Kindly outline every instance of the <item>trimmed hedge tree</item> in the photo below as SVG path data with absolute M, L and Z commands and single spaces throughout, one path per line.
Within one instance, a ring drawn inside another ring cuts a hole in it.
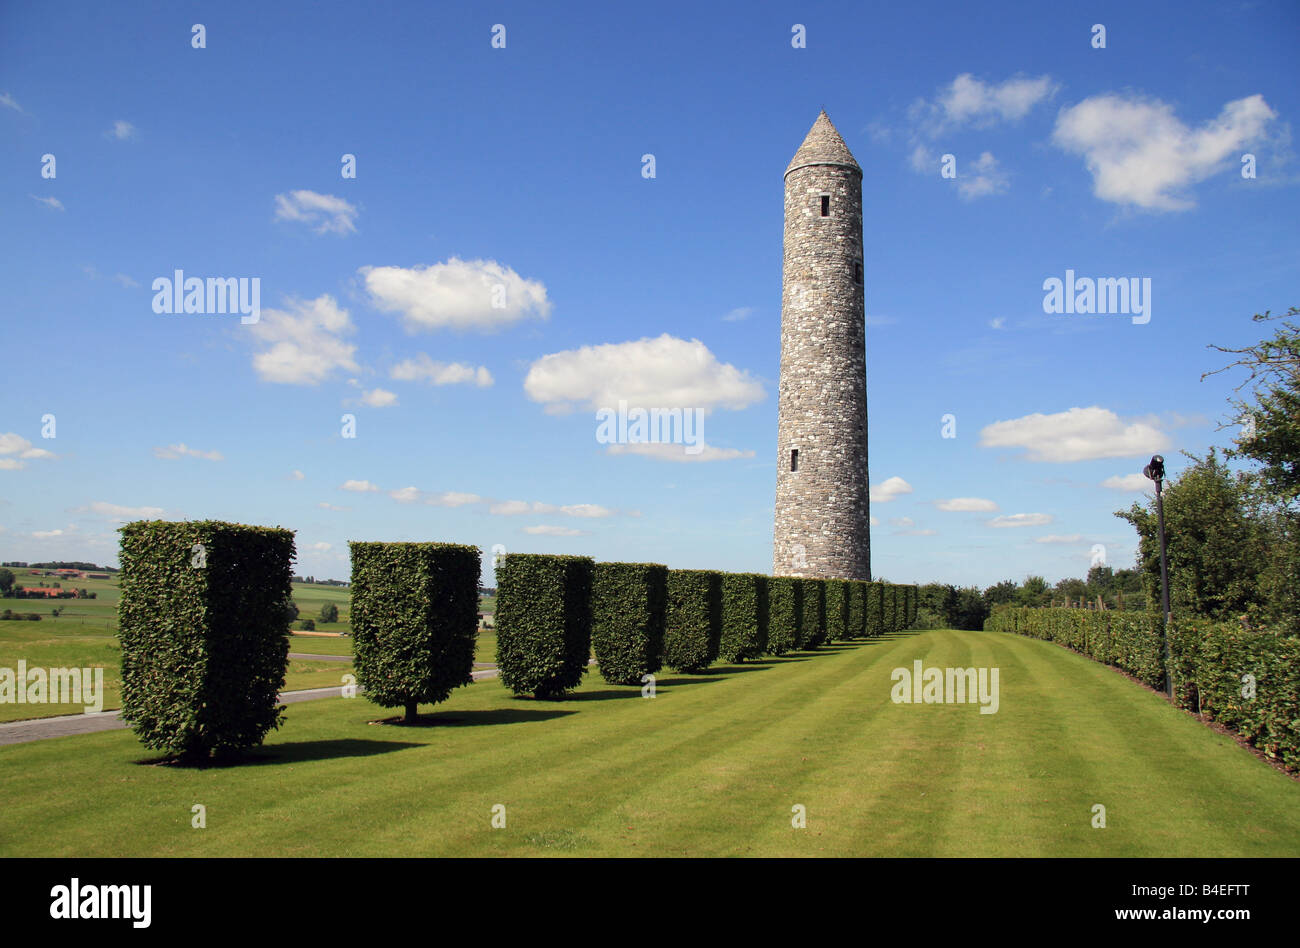
M 678 672 L 692 673 L 704 671 L 718 657 L 721 633 L 721 572 L 708 570 L 669 570 L 667 581 L 667 609 L 665 631 L 664 662 Z
M 799 648 L 815 649 L 825 642 L 826 623 L 825 580 L 814 578 L 805 578 L 800 581 L 803 587 L 802 616 L 799 644 Z
M 477 634 L 478 586 L 481 564 L 478 547 L 432 542 L 353 542 L 349 542 L 352 564 L 350 591 L 355 675 L 367 698 L 381 707 L 404 708 L 406 723 L 415 722 L 419 704 L 435 704 L 446 700 L 455 687 L 471 684 Z
M 885 632 L 884 596 L 884 584 L 880 582 L 869 582 L 866 589 L 866 613 L 867 619 L 866 634 L 870 637 L 879 637 Z
M 662 666 L 665 623 L 667 567 L 659 564 L 623 563 L 596 563 L 592 583 L 592 642 L 601 676 L 607 683 L 628 685 L 641 684 L 644 676 L 656 673 Z
M 768 598 L 768 579 L 765 575 L 750 573 L 739 574 L 725 573 L 721 578 L 722 624 L 718 657 L 722 662 L 735 663 L 758 658 L 767 649 L 769 603 Z
M 498 666 L 502 682 L 517 695 L 532 694 L 539 699 L 557 699 L 580 684 L 589 659 L 591 643 L 591 595 L 594 560 L 589 557 L 512 553 L 498 559 L 496 621 Z
M 258 745 L 284 718 L 278 699 L 288 664 L 292 561 L 295 554 L 294 531 L 213 521 L 136 521 L 121 528 L 119 630 L 122 653 L 122 716 L 146 746 L 190 760 Z
M 849 581 L 848 638 L 858 638 L 867 636 L 867 597 L 869 590 L 869 583 L 862 581 Z
M 799 646 L 803 591 L 800 579 L 793 577 L 770 577 L 768 583 L 769 618 L 767 652 L 776 656 L 784 655 Z
M 832 579 L 825 582 L 826 642 L 842 641 L 848 639 L 848 618 L 851 590 L 850 580 Z

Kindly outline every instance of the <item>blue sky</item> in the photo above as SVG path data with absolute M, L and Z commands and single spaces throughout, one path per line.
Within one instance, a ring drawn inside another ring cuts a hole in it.
M 0 256 L 8 287 L 0 451 L 1 558 L 115 561 L 119 523 L 140 517 L 225 519 L 297 529 L 299 572 L 346 578 L 348 540 L 431 540 L 740 571 L 770 572 L 780 314 L 783 169 L 824 106 L 863 168 L 873 572 L 888 580 L 986 585 L 1003 578 L 1082 576 L 1098 543 L 1112 566 L 1132 565 L 1134 534 L 1111 513 L 1143 495 L 1131 479 L 1156 450 L 1178 471 L 1188 452 L 1227 442 L 1229 377 L 1199 378 L 1226 361 L 1206 344 L 1243 345 L 1264 335 L 1249 315 L 1298 303 L 1300 179 L 1290 131 L 1300 109 L 1299 6 L 1289 3 L 1060 5 L 864 4 L 430 5 L 425 4 L 9 4 L 0 10 Z M 706 450 L 693 457 L 599 443 L 594 409 L 621 396 L 704 411 Z M 153 280 L 174 273 L 260 280 L 261 317 L 154 313 Z M 1150 316 L 1044 313 L 1044 280 L 1076 276 L 1150 279 Z M 341 176 L 343 154 L 356 156 L 356 178 Z M 192 47 L 192 25 L 204 25 L 206 48 Z M 490 287 L 504 286 L 503 307 L 486 302 Z

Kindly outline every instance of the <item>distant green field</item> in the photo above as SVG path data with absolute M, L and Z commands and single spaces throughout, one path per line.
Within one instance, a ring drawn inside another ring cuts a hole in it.
M 109 580 L 64 580 L 29 575 L 26 568 L 11 568 L 18 585 L 33 587 L 61 582 L 64 589 L 84 588 L 97 594 L 97 599 L 67 600 L 0 599 L 0 610 L 41 614 L 42 621 L 0 621 L 0 667 L 17 668 L 18 660 L 25 660 L 28 667 L 59 668 L 105 668 L 105 710 L 120 708 L 120 647 L 116 636 L 119 587 L 116 577 Z M 293 591 L 300 618 L 314 618 L 317 632 L 350 632 L 350 591 L 344 587 L 294 583 Z M 342 675 L 353 671 L 350 663 L 291 659 L 286 679 L 286 691 L 340 685 Z M 352 637 L 323 637 L 294 634 L 289 640 L 292 653 L 352 656 Z M 83 712 L 83 706 L 58 704 L 31 705 L 0 703 L 0 722 Z M 496 641 L 494 632 L 481 631 L 476 662 L 495 662 Z M 331 624 L 319 621 L 320 609 L 328 601 L 339 607 L 340 621 Z M 57 619 L 52 615 L 55 608 L 61 611 Z

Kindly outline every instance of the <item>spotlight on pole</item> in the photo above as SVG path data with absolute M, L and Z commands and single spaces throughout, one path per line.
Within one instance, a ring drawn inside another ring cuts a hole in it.
M 1163 457 L 1155 454 L 1143 470 L 1143 475 L 1155 483 L 1161 567 L 1161 592 L 1163 621 L 1163 650 L 1164 670 L 1168 693 L 1172 698 L 1173 690 L 1169 664 L 1168 627 L 1170 621 L 1169 592 L 1166 538 L 1162 497 L 1162 485 L 1165 474 Z

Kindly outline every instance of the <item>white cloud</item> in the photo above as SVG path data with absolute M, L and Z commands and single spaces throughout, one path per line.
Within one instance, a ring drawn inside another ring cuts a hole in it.
M 600 505 L 591 504 L 561 505 L 560 512 L 570 516 L 592 518 L 602 518 L 612 516 L 613 511 Z
M 935 529 L 911 529 L 895 531 L 895 535 L 906 536 L 933 536 L 938 534 Z
M 426 499 L 425 503 L 436 506 L 457 507 L 480 502 L 484 499 L 473 493 L 445 492 Z
M 701 341 L 676 338 L 665 333 L 657 338 L 584 347 L 546 355 L 532 363 L 523 385 L 531 400 L 545 404 L 548 413 L 565 413 L 579 403 L 594 411 L 602 408 L 617 409 L 620 400 L 625 400 L 630 407 L 655 408 L 695 408 L 706 412 L 718 406 L 739 411 L 765 397 L 759 380 L 729 364 L 721 363 Z
M 686 445 L 668 442 L 637 442 L 626 444 L 612 444 L 607 447 L 607 453 L 613 455 L 635 455 L 647 457 L 657 460 L 682 463 L 719 461 L 755 457 L 755 452 L 751 450 L 720 448 L 704 443 L 697 445 L 701 449 L 692 454 L 686 452 Z
M 390 371 L 390 378 L 401 381 L 426 381 L 430 384 L 439 386 L 451 384 L 472 383 L 480 387 L 492 386 L 494 380 L 488 369 L 484 366 L 474 367 L 468 364 L 454 363 L 444 363 L 432 360 L 426 353 L 420 352 L 415 358 L 406 360 L 393 366 Z
M 1132 473 L 1123 475 L 1115 475 L 1107 478 L 1100 483 L 1101 487 L 1130 492 L 1141 491 L 1153 486 L 1153 482 L 1140 473 Z
M 88 512 L 123 522 L 145 519 L 154 519 L 162 516 L 164 512 L 163 508 L 152 506 L 145 506 L 129 507 L 100 501 L 96 501 L 83 508 L 75 508 L 74 512 Z
M 958 192 L 963 199 L 970 200 L 984 196 L 1003 193 L 1008 189 L 1008 178 L 1005 172 L 1001 170 L 995 157 L 986 150 L 974 161 L 969 163 L 966 171 L 959 171 L 956 181 Z
M 912 518 L 903 516 L 905 517 L 900 517 L 890 518 L 889 522 L 892 526 L 901 527 L 911 527 L 916 524 Z
M 492 331 L 528 318 L 547 319 L 551 309 L 545 286 L 540 281 L 524 279 L 512 269 L 492 260 L 462 260 L 453 256 L 447 262 L 412 268 L 367 266 L 359 268 L 375 307 L 385 311 L 399 313 L 407 330 L 413 332 L 447 328 Z
M 1259 94 L 1227 102 L 1217 117 L 1192 130 L 1174 115 L 1173 107 L 1159 100 L 1109 94 L 1092 97 L 1060 112 L 1051 141 L 1066 152 L 1081 155 L 1093 179 L 1095 196 L 1105 201 L 1159 211 L 1186 210 L 1196 205 L 1186 192 L 1193 185 L 1235 164 L 1245 146 L 1261 138 L 1276 114 Z
M 116 120 L 111 128 L 105 132 L 106 137 L 116 140 L 127 140 L 135 137 L 136 127 L 131 123 L 124 120 Z
M 186 456 L 199 458 L 214 461 L 224 460 L 222 454 L 217 451 L 204 451 L 191 448 L 182 443 L 162 447 L 153 447 L 154 456 L 161 459 L 178 459 Z
M 291 473 L 290 478 L 293 480 L 300 481 L 306 478 L 304 474 L 301 470 L 296 469 Z
M 41 197 L 34 195 L 29 195 L 35 200 L 43 204 L 52 209 L 61 211 L 66 210 L 64 206 L 56 197 Z
M 10 108 L 21 113 L 24 111 L 18 103 L 13 98 L 9 93 L 0 94 L 0 106 Z
M 1071 534 L 1069 535 L 1048 535 L 1035 538 L 1033 542 L 1043 544 L 1077 544 L 1083 542 L 1083 538 L 1081 534 Z
M 1039 103 L 1049 99 L 1059 87 L 1047 75 L 1036 78 L 1012 78 L 1000 83 L 986 83 L 967 72 L 959 75 L 939 93 L 930 111 L 939 118 L 941 123 L 954 125 L 971 124 L 980 127 L 996 124 L 1000 121 L 1013 121 L 1021 119 Z
M 1060 463 L 1157 453 L 1168 447 L 1169 439 L 1148 421 L 1123 421 L 1114 412 L 1096 406 L 1086 408 L 1074 407 L 1067 411 L 1053 414 L 1036 413 L 1016 419 L 995 422 L 980 430 L 980 445 L 986 447 L 1018 447 L 1026 449 L 1026 460 Z
M 1003 330 L 1006 326 L 1006 317 L 997 317 L 989 321 L 989 327 L 995 330 Z
M 395 393 L 380 388 L 376 388 L 371 390 L 364 392 L 361 399 L 363 403 L 371 407 L 388 407 L 398 404 L 398 398 Z
M 311 549 L 316 552 L 328 552 L 333 546 L 327 542 L 317 542 L 311 545 Z
M 43 539 L 57 537 L 63 535 L 63 529 L 53 529 L 55 530 L 43 531 L 34 531 L 31 536 L 38 539 Z
M 331 504 L 327 502 L 320 502 L 318 505 L 319 508 L 337 512 L 346 511 L 352 509 L 348 507 Z
M 961 497 L 957 498 L 935 500 L 935 505 L 939 510 L 949 512 L 994 512 L 999 509 L 997 504 L 993 501 L 988 499 L 969 497 Z
M 569 537 L 588 535 L 588 531 L 556 526 L 531 526 L 523 528 L 523 532 L 534 535 L 560 536 Z
M 358 214 L 358 209 L 343 198 L 302 189 L 275 195 L 275 220 L 284 220 L 302 222 L 312 227 L 316 233 L 331 233 L 346 234 L 356 232 L 354 222 Z
M 754 307 L 739 307 L 731 310 L 722 317 L 722 320 L 732 322 L 745 320 L 755 312 Z
M 492 504 L 489 509 L 489 514 L 511 516 L 532 513 L 553 513 L 558 509 L 554 506 L 537 502 L 529 502 L 518 500 L 511 500 Z
M 891 501 L 899 496 L 912 493 L 914 488 L 899 476 L 892 476 L 880 484 L 870 488 L 869 498 L 872 503 L 882 503 Z
M 1039 513 L 1019 513 L 1017 514 L 1005 515 L 994 518 L 988 521 L 988 526 L 996 528 L 1013 528 L 1018 527 L 1041 526 L 1051 523 L 1054 518 L 1050 515 Z
M 401 503 L 412 503 L 417 501 L 422 497 L 422 492 L 417 488 L 413 486 L 409 486 L 404 488 L 394 490 L 389 492 L 389 496 L 393 499 Z
M 25 438 L 13 432 L 0 434 L 0 470 L 20 470 L 26 467 L 25 461 L 36 459 L 51 459 L 57 456 L 43 448 L 36 448 Z
M 331 295 L 325 294 L 312 301 L 288 300 L 289 310 L 264 309 L 258 322 L 248 326 L 254 337 L 271 347 L 254 355 L 253 364 L 260 377 L 269 382 L 315 385 L 328 378 L 339 368 L 357 372 L 359 368 L 353 357 L 357 346 L 343 342 L 339 337 L 355 331 L 347 310 L 340 309 Z
M 340 489 L 355 492 L 378 492 L 380 488 L 367 480 L 361 480 L 349 479 L 340 486 Z

